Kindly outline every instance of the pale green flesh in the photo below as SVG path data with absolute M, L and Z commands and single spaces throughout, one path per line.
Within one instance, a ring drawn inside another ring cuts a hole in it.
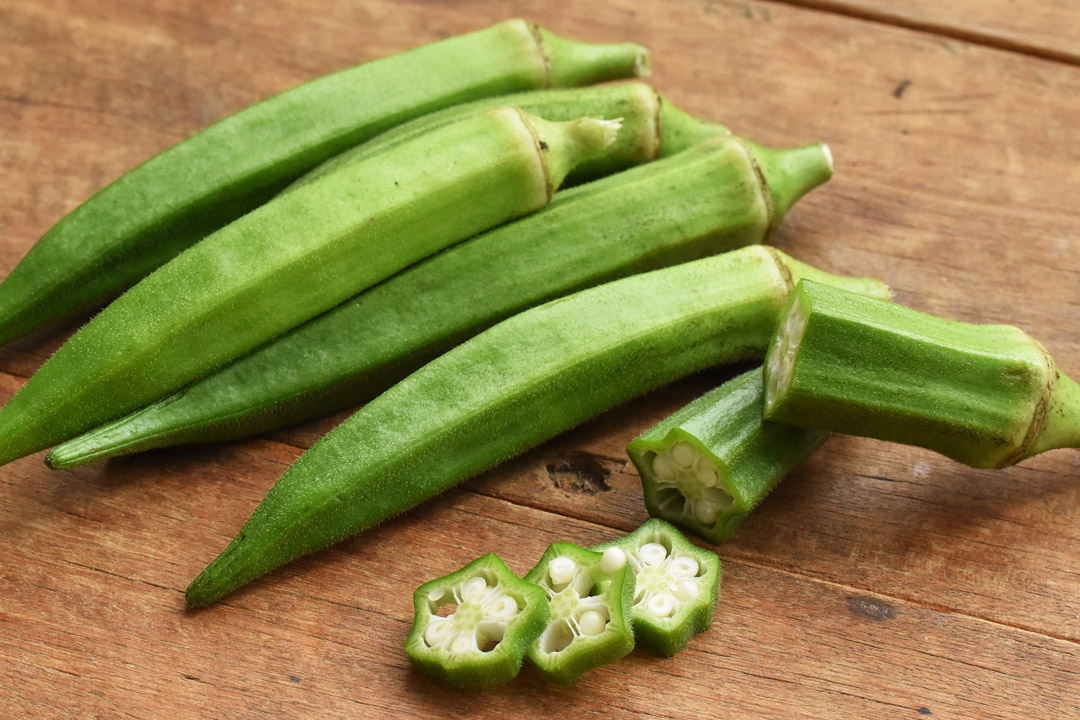
M 48 460 L 59 467 L 163 445 L 240 437 L 320 415 L 364 401 L 476 332 L 524 308 L 592 284 L 764 240 L 772 221 L 745 149 L 738 140 L 717 138 L 671 158 L 558 194 L 551 206 L 509 225 L 502 226 L 416 266 L 268 344 L 213 375 L 135 413 L 56 448 Z
M 753 247 L 609 283 L 518 314 L 444 354 L 378 397 L 310 449 L 277 483 L 230 546 L 187 590 L 192 605 L 206 605 L 279 565 L 333 543 L 392 516 L 489 467 L 618 404 L 685 375 L 716 364 L 763 355 L 790 286 L 785 256 L 768 248 Z
M 537 154 L 537 144 L 517 109 L 501 109 L 468 118 L 401 145 L 385 156 L 356 164 L 252 212 L 176 258 L 116 301 L 67 342 L 0 412 L 0 460 L 5 462 L 56 443 L 161 397 L 443 247 L 545 205 L 550 188 Z M 533 118 L 545 138 L 547 167 L 569 163 L 570 147 L 579 159 L 602 149 L 604 125 L 599 121 L 552 125 Z
M 762 369 L 757 368 L 732 379 L 678 411 L 631 443 L 626 450 L 641 476 L 645 502 L 651 516 L 662 518 L 714 543 L 723 543 L 745 518 L 791 470 L 825 441 L 828 433 L 763 421 L 764 393 Z
M 972 325 L 942 319 L 899 306 L 866 299 L 814 283 L 805 283 L 793 293 L 790 305 L 797 321 L 788 325 L 788 337 L 781 333 L 767 363 L 770 373 L 765 417 L 776 421 L 921 446 L 976 467 L 996 467 L 1020 460 L 1030 431 L 1045 401 L 1051 378 L 1051 364 L 1044 350 L 1018 328 L 1001 325 Z
M 46 233 L 0 285 L 0 344 L 112 297 L 195 242 L 265 202 L 288 183 L 326 159 L 389 128 L 438 109 L 478 98 L 575 81 L 587 83 L 640 74 L 642 49 L 631 45 L 588 45 L 562 40 L 556 49 L 540 47 L 532 25 L 516 19 L 354 67 L 308 82 L 220 121 L 135 168 L 93 196 Z M 543 55 L 551 57 L 550 75 Z

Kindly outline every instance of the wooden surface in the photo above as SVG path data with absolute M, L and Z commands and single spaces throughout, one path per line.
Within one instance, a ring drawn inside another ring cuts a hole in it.
M 477 693 L 456 693 L 412 674 L 402 649 L 414 586 L 492 550 L 524 573 L 553 539 L 592 544 L 632 529 L 645 519 L 637 478 L 622 449 L 633 436 L 735 371 L 705 373 L 621 408 L 367 534 L 288 567 L 204 613 L 185 612 L 181 590 L 226 543 L 273 482 L 335 418 L 224 446 L 164 450 L 67 473 L 46 471 L 38 455 L 0 468 L 0 718 L 137 717 L 246 718 L 471 717 L 1080 718 L 1080 453 L 1059 450 L 1005 471 L 973 471 L 923 451 L 852 438 L 835 438 L 778 490 L 724 548 L 723 596 L 714 626 L 674 659 L 658 659 L 641 650 L 565 689 L 546 685 L 528 669 L 509 685 Z M 827 139 L 837 158 L 837 177 L 795 209 L 774 242 L 792 255 L 833 271 L 874 275 L 892 284 L 904 304 L 961 319 L 1015 323 L 1044 342 L 1067 372 L 1080 377 L 1080 77 L 1076 5 L 1069 0 L 931 2 L 919 0 L 809 0 L 797 2 L 422 2 L 263 2 L 0 2 L 0 273 L 6 273 L 48 226 L 122 171 L 223 115 L 316 75 L 515 15 L 532 17 L 560 33 L 596 40 L 634 39 L 653 50 L 654 83 L 676 103 L 771 145 Z M 78 323 L 0 350 L 0 399 L 6 399 Z

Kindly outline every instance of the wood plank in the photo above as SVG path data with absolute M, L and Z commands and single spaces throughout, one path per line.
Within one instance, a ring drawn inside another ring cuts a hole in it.
M 185 581 L 227 540 L 220 521 L 238 522 L 277 474 L 264 460 L 274 452 L 252 446 L 254 453 L 235 448 L 175 462 L 175 470 L 147 484 L 144 460 L 110 473 L 43 474 L 35 465 L 21 482 L 3 484 L 0 523 L 13 541 L 0 548 L 0 576 L 3 584 L 0 644 L 0 712 L 6 717 L 90 716 L 129 713 L 133 716 L 218 717 L 577 717 L 591 712 L 612 717 L 698 718 L 719 705 L 732 714 L 797 718 L 917 716 L 923 707 L 938 717 L 1046 717 L 1049 709 L 1076 710 L 1080 646 L 979 620 L 956 616 L 726 558 L 722 600 L 714 626 L 676 658 L 660 659 L 640 650 L 616 664 L 594 671 L 569 688 L 548 686 L 528 668 L 515 682 L 480 693 L 456 693 L 412 673 L 401 647 L 411 620 L 411 591 L 420 581 L 446 573 L 485 552 L 498 551 L 519 574 L 527 570 L 551 540 L 567 539 L 588 545 L 613 537 L 611 529 L 461 491 L 318 556 L 297 563 L 206 612 L 184 613 L 180 591 Z M 242 479 L 235 476 L 238 463 L 249 468 Z M 212 518 L 202 510 L 209 502 L 218 510 Z
M 779 0 L 791 4 L 845 14 L 889 24 L 914 28 L 970 42 L 983 44 L 1073 64 L 1080 64 L 1080 13 L 1072 0 L 1026 0 L 1020 4 L 1012 0 L 979 0 L 975 2 L 941 2 L 934 0 L 905 0 L 902 4 L 885 0 Z

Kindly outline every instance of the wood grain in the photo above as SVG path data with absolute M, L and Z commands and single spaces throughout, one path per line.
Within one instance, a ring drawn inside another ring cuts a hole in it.
M 1080 716 L 1080 453 L 1056 452 L 1003 472 L 972 471 L 922 451 L 851 438 L 835 438 L 772 496 L 721 552 L 725 562 L 724 597 L 714 626 L 674 660 L 638 652 L 568 688 L 547 687 L 527 669 L 515 683 L 481 693 L 454 693 L 413 675 L 401 650 L 414 586 L 493 549 L 523 573 L 555 538 L 592 544 L 633 528 L 644 518 L 637 478 L 622 449 L 632 436 L 734 372 L 726 368 L 689 379 L 610 413 L 370 533 L 286 568 L 205 613 L 183 612 L 181 589 L 228 541 L 270 485 L 340 415 L 244 442 L 160 451 L 67 473 L 48 472 L 34 456 L 0 469 L 0 717 L 576 717 L 591 713 L 628 718 L 726 716 L 797 718 L 955 717 L 1060 718 Z M 837 158 L 837 177 L 792 212 L 775 242 L 795 256 L 834 271 L 875 275 L 891 283 L 905 304 L 965 320 L 1013 322 L 1043 341 L 1072 376 L 1080 376 L 1080 257 L 1078 239 L 1080 68 L 944 36 L 781 3 L 469 0 L 451 3 L 328 0 L 315 12 L 300 0 L 242 3 L 59 0 L 31 5 L 0 0 L 0 218 L 0 273 L 5 273 L 50 224 L 122 171 L 225 114 L 319 74 L 515 15 L 530 16 L 563 34 L 598 40 L 635 39 L 653 50 L 656 85 L 678 104 L 772 145 L 827 139 Z M 0 399 L 7 399 L 80 320 L 0 350 Z M 905 11 L 991 39 L 1006 17 L 996 0 L 932 5 L 911 1 Z M 1028 4 L 1048 12 L 1021 22 L 1071 32 L 1051 1 Z M 876 0 L 844 0 L 845 7 L 877 8 Z

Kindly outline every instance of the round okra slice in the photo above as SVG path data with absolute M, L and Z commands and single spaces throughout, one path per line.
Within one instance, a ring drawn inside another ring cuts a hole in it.
M 548 548 L 538 564 L 525 576 L 525 580 L 539 586 L 547 596 L 551 611 L 547 626 L 528 650 L 528 657 L 545 677 L 556 683 L 569 684 L 590 669 L 617 661 L 633 649 L 634 643 L 631 616 L 631 606 L 634 589 L 634 576 L 624 562 L 616 566 L 605 563 L 603 554 L 566 542 L 555 542 Z
M 670 656 L 684 648 L 691 638 L 709 627 L 719 598 L 721 574 L 721 561 L 715 553 L 691 544 L 672 524 L 654 517 L 625 537 L 596 546 L 594 550 L 602 552 L 610 566 L 625 561 L 635 575 L 632 617 L 635 639 L 659 654 Z
M 548 601 L 542 589 L 517 577 L 495 553 L 481 557 L 455 572 L 423 584 L 414 593 L 415 620 L 406 642 L 406 651 L 414 667 L 421 672 L 442 678 L 456 688 L 506 682 L 518 674 L 527 649 L 545 628 L 549 614 Z

